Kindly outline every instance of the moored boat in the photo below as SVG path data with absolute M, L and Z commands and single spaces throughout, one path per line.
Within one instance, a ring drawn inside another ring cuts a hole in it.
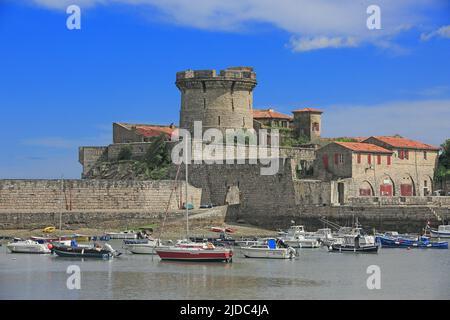
M 353 228 L 351 233 L 343 236 L 342 239 L 342 243 L 334 243 L 329 246 L 329 251 L 342 252 L 367 253 L 377 253 L 379 246 L 375 241 L 375 237 L 365 234 L 361 228 L 357 227 Z
M 215 247 L 212 243 L 195 243 L 188 241 L 180 241 L 173 246 L 161 246 L 156 248 L 155 250 L 159 257 L 163 260 L 191 261 L 214 262 L 232 262 L 233 250 L 226 248 L 219 248 Z
M 28 240 L 23 240 L 25 241 L 21 241 L 11 242 L 6 245 L 7 249 L 9 249 L 11 253 L 25 253 L 44 254 L 52 252 L 48 249 L 47 245 L 36 242 L 38 241 Z
M 433 229 L 427 225 L 431 237 L 436 238 L 450 238 L 450 225 L 439 225 L 437 230 L 435 229 Z
M 316 248 L 320 247 L 320 243 L 316 235 L 305 233 L 304 226 L 298 225 L 293 225 L 285 232 L 279 232 L 280 238 L 289 246 L 296 248 Z
M 124 247 L 129 251 L 134 254 L 156 254 L 155 248 L 156 249 L 159 245 L 160 247 L 160 243 L 159 239 L 141 239 L 137 240 L 124 240 Z
M 420 248 L 427 249 L 425 248 L 436 249 L 448 249 L 448 242 L 433 242 L 427 237 L 422 236 L 416 239 L 397 237 L 381 236 L 377 236 L 377 242 L 384 248 Z
M 280 239 L 269 238 L 262 243 L 255 244 L 247 247 L 241 247 L 241 251 L 243 255 L 247 258 L 256 258 L 279 259 L 290 259 L 295 258 L 296 254 L 295 249 L 294 249 L 286 244 Z
M 93 258 L 108 259 L 119 256 L 122 254 L 113 249 L 110 245 L 106 243 L 102 247 L 94 246 L 77 246 L 57 245 L 51 246 L 51 250 L 59 257 L 75 258 Z
M 137 232 L 136 232 L 132 230 L 126 230 L 128 231 L 118 232 L 111 232 L 105 233 L 105 235 L 110 237 L 110 239 L 136 239 L 137 237 Z

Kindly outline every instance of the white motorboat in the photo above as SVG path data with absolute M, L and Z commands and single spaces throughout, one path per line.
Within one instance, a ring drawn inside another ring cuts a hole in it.
M 289 228 L 287 232 L 279 232 L 280 238 L 289 246 L 296 248 L 316 248 L 320 247 L 320 243 L 317 238 L 315 234 L 307 234 L 304 229 L 304 227 L 300 225 L 296 225 Z
M 281 239 L 274 239 L 270 238 L 263 243 L 255 244 L 251 246 L 247 247 L 242 247 L 241 250 L 242 254 L 247 258 L 257 258 L 280 259 L 291 259 L 296 257 L 296 250 L 284 243 Z
M 105 234 L 111 238 L 109 239 L 135 239 L 137 238 L 137 234 L 136 232 L 131 230 L 126 230 L 128 231 L 118 232 L 109 232 Z
M 450 225 L 439 225 L 438 230 L 432 229 L 431 229 L 428 224 L 427 226 L 429 229 L 431 237 L 438 238 L 450 238 Z
M 144 239 L 140 240 L 124 240 L 124 248 L 134 254 L 156 254 L 155 249 L 156 248 L 160 246 L 160 242 L 159 239 Z
M 12 253 L 30 253 L 43 254 L 50 253 L 51 251 L 47 246 L 46 244 L 41 244 L 36 241 L 30 240 L 26 240 L 24 241 L 20 241 L 8 243 L 6 246 L 11 252 Z

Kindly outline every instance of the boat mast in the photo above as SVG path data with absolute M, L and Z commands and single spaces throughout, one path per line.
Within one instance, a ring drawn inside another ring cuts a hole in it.
M 62 226 L 62 212 L 64 204 L 64 202 L 62 198 L 61 200 L 61 205 L 59 219 L 59 235 L 60 235 L 59 239 L 61 242 Z M 64 184 L 63 175 L 61 178 L 61 189 L 62 195 L 64 192 Z
M 188 203 L 188 137 L 186 133 L 185 138 L 185 199 L 186 219 L 186 240 L 190 239 L 189 238 L 189 222 Z

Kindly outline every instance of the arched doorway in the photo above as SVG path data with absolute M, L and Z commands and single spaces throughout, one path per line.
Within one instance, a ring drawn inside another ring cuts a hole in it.
M 380 185 L 380 196 L 390 196 L 390 197 L 395 195 L 395 189 L 393 181 L 389 176 L 386 176 L 382 178 Z
M 374 190 L 371 184 L 366 180 L 367 181 L 363 181 L 359 188 L 359 196 L 374 196 Z
M 431 177 L 427 175 L 426 175 L 422 177 L 422 181 L 423 185 L 422 186 L 423 196 L 425 196 L 432 195 L 433 189 L 433 181 Z
M 415 196 L 416 194 L 414 181 L 410 175 L 404 175 L 400 180 L 400 195 L 403 196 Z

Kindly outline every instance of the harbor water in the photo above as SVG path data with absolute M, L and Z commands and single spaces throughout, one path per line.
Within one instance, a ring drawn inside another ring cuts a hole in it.
M 249 259 L 243 257 L 236 247 L 233 263 L 163 262 L 157 256 L 145 255 L 133 255 L 125 252 L 119 257 L 109 260 L 61 258 L 53 255 L 11 254 L 4 245 L 0 249 L 0 299 L 264 299 L 450 299 L 450 250 L 398 249 L 382 249 L 376 254 L 331 253 L 325 248 L 299 250 L 299 257 L 293 260 Z M 67 282 L 71 274 L 66 272 L 70 265 L 78 266 L 80 271 L 80 289 L 68 289 Z M 368 272 L 368 266 L 378 266 L 380 271 L 380 288 L 369 289 L 367 283 L 372 274 Z M 121 241 L 110 241 L 114 248 L 121 248 Z

